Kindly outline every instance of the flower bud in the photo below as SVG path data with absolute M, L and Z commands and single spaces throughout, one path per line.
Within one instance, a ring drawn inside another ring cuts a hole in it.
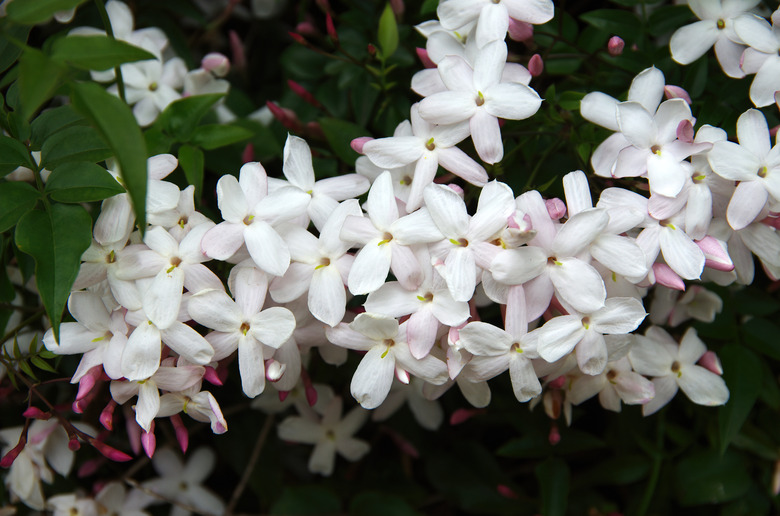
M 5 468 L 9 468 L 24 448 L 26 444 L 26 436 L 23 435 L 17 445 L 13 448 L 4 456 L 0 460 L 0 467 Z
M 370 43 L 367 46 L 367 51 L 370 56 L 373 57 L 376 55 L 377 51 L 376 46 Z
M 107 430 L 111 431 L 113 428 L 113 418 L 115 409 L 117 404 L 114 400 L 110 400 L 99 416 L 99 420 L 102 426 Z
M 278 391 L 278 397 L 280 402 L 284 402 L 289 395 L 290 393 L 290 391 Z
M 693 126 L 690 121 L 690 120 L 686 119 L 679 122 L 676 132 L 676 135 L 679 140 L 688 143 L 693 143 L 694 137 L 694 133 Z
M 450 425 L 455 426 L 463 423 L 475 416 L 487 412 L 483 409 L 477 409 L 461 408 L 454 411 L 451 415 L 449 421 Z
M 327 32 L 330 37 L 335 44 L 337 44 L 339 40 L 338 34 L 335 28 L 334 22 L 332 17 L 330 13 L 326 13 L 326 26 Z
M 246 67 L 246 57 L 243 43 L 235 31 L 231 30 L 229 33 L 229 41 L 233 59 L 232 60 L 234 67 L 239 70 L 244 70 Z
M 390 5 L 392 10 L 396 17 L 400 17 L 405 11 L 405 5 L 403 0 L 390 0 Z
M 350 147 L 356 152 L 363 155 L 363 147 L 366 142 L 373 140 L 373 138 L 369 137 L 360 137 L 353 139 L 350 143 Z
M 43 420 L 47 420 L 51 418 L 51 413 L 47 412 L 44 412 L 37 407 L 31 406 L 24 411 L 22 415 L 26 418 L 36 419 Z
M 508 34 L 512 40 L 520 42 L 532 42 L 534 30 L 533 25 L 529 23 L 516 20 L 512 18 L 509 18 Z
M 417 55 L 424 67 L 429 69 L 438 67 L 430 58 L 426 49 L 418 47 L 417 46 L 416 51 Z
M 308 36 L 316 36 L 319 32 L 312 22 L 307 20 L 299 23 L 295 28 L 295 32 L 301 35 Z
M 88 442 L 104 456 L 109 459 L 118 462 L 126 462 L 132 460 L 132 457 L 94 438 L 90 438 Z
M 218 375 L 216 369 L 210 366 L 205 367 L 204 379 L 213 385 L 220 386 L 224 385 L 222 381 Z
M 286 365 L 272 359 L 271 359 L 266 362 L 266 379 L 271 382 L 275 382 L 281 379 L 283 375 L 286 370 Z
M 534 54 L 530 59 L 528 65 L 528 69 L 532 77 L 537 77 L 543 73 L 544 68 L 544 64 L 542 58 L 539 54 Z
M 149 458 L 152 458 L 155 452 L 156 448 L 156 438 L 154 434 L 154 423 L 153 421 L 150 428 L 150 432 L 143 432 L 141 435 L 141 442 L 144 450 L 146 454 Z
M 690 96 L 686 90 L 678 86 L 670 85 L 664 85 L 664 94 L 667 99 L 681 98 L 687 102 L 690 106 L 693 103 Z
M 720 361 L 718 357 L 714 351 L 709 350 L 703 354 L 698 363 L 701 366 L 713 373 L 719 375 L 723 375 L 723 369 Z
M 623 39 L 618 36 L 614 36 L 609 39 L 607 47 L 608 53 L 613 57 L 621 55 L 624 49 L 625 43 Z
M 288 80 L 288 85 L 292 91 L 306 102 L 313 106 L 317 108 L 321 108 L 322 104 L 308 91 L 302 86 L 298 83 L 292 80 Z
M 734 265 L 727 251 L 724 243 L 713 237 L 708 235 L 698 241 L 695 241 L 696 245 L 703 251 L 706 260 L 705 266 L 715 270 L 729 272 L 734 270 Z
M 559 443 L 561 439 L 561 435 L 557 425 L 553 424 L 550 429 L 548 436 L 548 441 L 551 445 L 555 446 Z
M 497 492 L 503 497 L 511 499 L 515 499 L 520 498 L 518 494 L 508 486 L 503 484 L 496 485 Z
M 175 414 L 170 417 L 170 420 L 174 428 L 176 437 L 182 451 L 182 453 L 186 453 L 188 446 L 189 438 L 188 431 L 181 418 L 180 414 Z
M 217 77 L 225 77 L 228 73 L 230 69 L 230 62 L 228 58 L 222 54 L 213 52 L 215 53 L 210 53 L 203 57 L 201 64 L 202 68 L 210 72 Z
M 652 267 L 652 271 L 655 283 L 657 283 L 672 289 L 683 291 L 685 290 L 685 284 L 678 274 L 671 269 L 668 265 L 660 263 L 655 263 Z
M 553 198 L 545 201 L 546 208 L 551 219 L 556 221 L 565 216 L 566 212 L 566 205 L 561 199 L 557 198 Z

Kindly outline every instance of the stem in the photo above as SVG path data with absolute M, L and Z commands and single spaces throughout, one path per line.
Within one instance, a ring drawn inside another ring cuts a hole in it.
M 647 483 L 644 493 L 637 511 L 637 516 L 645 516 L 647 512 L 657 485 L 663 460 L 663 455 L 662 451 L 663 447 L 665 428 L 665 412 L 661 412 L 657 417 L 657 421 L 656 452 L 653 458 L 653 462 L 650 476 Z
M 251 474 L 255 468 L 268 435 L 273 425 L 275 417 L 272 414 L 266 417 L 264 424 L 251 455 L 248 463 L 237 486 L 233 492 L 229 503 L 224 514 L 228 516 L 233 515 L 233 511 L 248 483 Z
M 12 338 L 22 329 L 29 324 L 35 321 L 45 314 L 45 309 L 39 309 L 30 317 L 24 320 L 15 327 L 10 330 L 4 335 L 0 341 L 0 346 L 6 342 Z
M 104 4 L 102 0 L 94 0 L 97 7 L 108 37 L 115 39 L 110 20 Z M 119 97 L 122 101 L 126 103 L 125 88 L 120 66 L 116 66 L 114 70 L 116 78 Z

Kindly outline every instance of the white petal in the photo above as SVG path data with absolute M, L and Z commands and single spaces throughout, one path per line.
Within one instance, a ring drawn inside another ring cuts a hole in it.
M 395 357 L 386 346 L 374 346 L 364 356 L 354 373 L 350 388 L 352 394 L 355 399 L 363 408 L 370 409 L 376 408 L 385 400 L 392 384 L 395 368 Z

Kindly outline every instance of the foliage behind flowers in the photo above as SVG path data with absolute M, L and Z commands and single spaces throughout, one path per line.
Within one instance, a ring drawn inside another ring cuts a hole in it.
M 0 512 L 153 513 L 170 508 L 178 514 L 674 514 L 769 514 L 777 512 L 780 474 L 777 365 L 780 189 L 778 11 L 772 1 L 689 1 L 690 6 L 615 0 L 606 7 L 538 1 L 316 2 L 7 0 L 0 5 L 0 171 L 0 307 L 1 473 Z

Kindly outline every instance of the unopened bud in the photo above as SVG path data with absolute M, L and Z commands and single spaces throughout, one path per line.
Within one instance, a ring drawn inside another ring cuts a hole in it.
M 417 47 L 416 50 L 417 55 L 424 67 L 429 69 L 438 67 L 430 58 L 427 50 L 423 48 Z
M 462 408 L 454 411 L 451 415 L 449 421 L 450 425 L 455 426 L 463 423 L 475 416 L 487 412 L 483 409 L 476 409 Z
M 721 362 L 715 352 L 710 350 L 704 353 L 700 359 L 698 364 L 711 372 L 718 375 L 723 375 L 723 370 Z
M 95 366 L 90 368 L 88 372 L 79 379 L 79 388 L 75 399 L 78 401 L 86 397 L 93 389 L 97 381 L 101 377 L 102 371 L 102 366 Z
M 13 448 L 4 456 L 0 460 L 0 467 L 5 468 L 9 468 L 24 448 L 26 444 L 26 436 L 22 436 L 22 437 L 16 446 Z
M 367 51 L 370 56 L 373 57 L 376 55 L 377 51 L 376 46 L 370 43 L 367 46 Z
M 315 26 L 312 22 L 307 20 L 299 23 L 295 28 L 295 32 L 301 35 L 308 36 L 316 36 L 319 32 Z
M 217 373 L 216 369 L 210 366 L 205 367 L 204 379 L 213 385 L 220 386 L 224 385 L 222 381 Z
M 111 431 L 113 428 L 113 422 L 114 412 L 117 404 L 114 400 L 110 400 L 99 416 L 99 420 L 102 426 L 107 430 Z
M 290 391 L 278 391 L 278 397 L 280 402 L 284 402 L 286 400 L 290 393 Z
M 558 220 L 563 217 L 566 213 L 566 205 L 561 199 L 557 198 L 553 198 L 545 201 L 546 206 L 548 214 L 552 220 Z
M 77 473 L 77 478 L 83 478 L 91 476 L 95 474 L 105 462 L 105 457 L 95 457 L 87 460 L 78 468 Z
M 71 451 L 76 451 L 80 449 L 81 445 L 78 439 L 75 436 L 70 439 L 69 438 L 68 447 Z
M 301 35 L 291 31 L 287 33 L 289 34 L 289 36 L 296 42 L 305 46 L 309 46 L 309 45 L 305 38 Z
M 280 107 L 273 102 L 267 100 L 266 104 L 273 115 L 284 127 L 293 132 L 301 132 L 302 126 L 297 116 L 291 110 Z
M 407 455 L 413 458 L 419 458 L 419 453 L 415 446 L 409 441 L 400 434 L 393 430 L 387 429 L 386 432 L 390 437 L 401 452 L 405 455 Z
M 513 18 L 509 18 L 508 34 L 512 40 L 520 42 L 531 42 L 534 31 L 533 25 L 529 23 L 519 21 Z
M 670 85 L 664 85 L 664 94 L 667 99 L 671 99 L 680 98 L 686 101 L 689 105 L 693 104 L 690 96 L 686 90 L 678 86 Z
M 625 43 L 623 39 L 618 36 L 614 36 L 609 39 L 607 46 L 608 52 L 613 57 L 621 55 L 624 49 Z
M 243 70 L 246 69 L 246 60 L 245 51 L 243 43 L 238 35 L 235 31 L 231 30 L 229 33 L 229 40 L 232 56 L 233 57 L 232 62 L 235 68 L 239 70 Z
M 693 143 L 694 137 L 694 133 L 693 126 L 690 120 L 686 119 L 679 122 L 676 132 L 676 135 L 679 140 L 686 143 Z
M 333 19 L 330 13 L 326 13 L 326 26 L 327 32 L 330 37 L 334 43 L 338 43 L 339 39 L 337 31 L 336 31 Z
M 141 442 L 144 450 L 146 454 L 149 458 L 152 458 L 155 452 L 156 448 L 156 438 L 154 434 L 154 427 L 153 422 L 149 432 L 143 432 L 141 435 Z
M 201 63 L 201 67 L 210 72 L 217 77 L 225 77 L 228 73 L 230 69 L 230 61 L 227 57 L 220 53 L 210 53 L 203 57 Z
M 286 365 L 277 361 L 273 359 L 271 359 L 266 362 L 266 379 L 271 382 L 275 382 L 280 380 L 286 370 Z
M 47 420 L 51 418 L 51 412 L 44 412 L 37 407 L 31 406 L 24 411 L 22 415 L 26 418 L 36 419 L 43 420 Z
M 705 266 L 715 270 L 727 272 L 734 270 L 735 266 L 728 253 L 725 243 L 709 235 L 698 241 L 694 241 L 701 250 L 705 257 Z
M 551 380 L 548 384 L 549 388 L 554 389 L 562 389 L 566 382 L 566 377 L 567 376 L 563 375 Z
M 184 454 L 188 448 L 188 444 L 189 440 L 188 431 L 181 418 L 180 414 L 175 414 L 170 417 L 170 420 L 174 428 L 176 437 L 181 449 Z
M 496 491 L 502 496 L 509 499 L 515 499 L 520 498 L 518 494 L 508 486 L 503 484 L 496 485 Z
M 256 161 L 255 158 L 254 148 L 251 142 L 247 143 L 242 152 L 242 162 L 247 163 Z
M 111 460 L 118 462 L 126 462 L 132 460 L 132 457 L 94 438 L 89 438 L 89 444 L 99 451 L 102 455 Z
M 315 107 L 320 108 L 322 107 L 322 104 L 308 91 L 302 86 L 298 83 L 292 80 L 288 80 L 288 85 L 292 91 L 306 102 Z
M 356 152 L 363 155 L 363 147 L 366 142 L 373 140 L 373 138 L 369 137 L 360 137 L 353 139 L 350 143 L 350 147 Z
M 403 0 L 390 0 L 390 5 L 392 10 L 396 17 L 400 17 L 405 11 L 405 5 Z
M 676 290 L 685 291 L 685 284 L 681 277 L 667 265 L 660 263 L 655 263 L 652 267 L 653 275 L 656 283 L 660 284 L 669 288 Z
M 537 77 L 543 73 L 544 68 L 544 64 L 542 58 L 539 54 L 534 54 L 530 59 L 528 65 L 528 70 L 532 77 Z
M 465 193 L 463 189 L 463 188 L 456 184 L 452 183 L 447 185 L 446 186 L 457 194 L 462 200 L 465 196 Z
M 548 441 L 551 445 L 555 446 L 560 442 L 561 438 L 560 432 L 557 425 L 553 424 L 550 429 L 548 436 Z

